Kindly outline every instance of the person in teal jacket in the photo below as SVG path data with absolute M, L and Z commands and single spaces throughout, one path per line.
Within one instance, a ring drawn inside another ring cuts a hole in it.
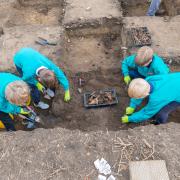
M 37 51 L 31 48 L 22 48 L 16 53 L 14 57 L 14 61 L 15 65 L 23 80 L 28 83 L 31 88 L 32 96 L 32 98 L 36 106 L 42 108 L 40 109 L 45 109 L 49 108 L 49 105 L 44 103 L 40 100 L 40 91 L 44 94 L 49 96 L 49 98 L 54 97 L 54 91 L 57 84 L 61 84 L 64 89 L 65 93 L 64 99 L 66 102 L 70 100 L 69 82 L 62 70 L 49 59 Z
M 165 75 L 158 75 L 147 77 L 144 81 L 144 79 L 139 78 L 132 80 L 132 81 L 129 86 L 128 91 L 129 96 L 132 98 L 130 102 L 130 106 L 126 108 L 126 115 L 122 117 L 122 122 L 125 123 L 131 122 L 136 123 L 144 121 L 149 119 L 155 117 L 156 121 L 156 124 L 166 123 L 168 118 L 169 113 L 180 107 L 180 74 L 179 72 L 177 73 L 172 73 Z M 146 106 L 139 111 L 134 113 L 135 109 L 142 103 L 143 99 L 148 97 L 148 102 Z
M 22 114 L 27 115 L 29 112 L 25 110 L 24 106 L 28 106 L 27 105 L 30 99 L 30 90 L 28 85 L 20 78 L 14 75 L 9 73 L 5 73 L 1 72 L 0 75 L 0 119 L 3 123 L 5 126 L 7 131 L 14 131 L 16 130 L 14 126 L 14 124 L 10 115 L 8 114 Z
M 143 46 L 145 47 L 141 47 L 138 51 L 137 54 L 132 55 L 126 58 L 122 61 L 122 71 L 124 78 L 125 83 L 128 84 L 130 83 L 131 79 L 138 78 L 145 78 L 149 76 L 154 75 L 166 74 L 170 71 L 168 67 L 164 62 L 162 58 L 155 54 L 151 48 L 147 46 Z

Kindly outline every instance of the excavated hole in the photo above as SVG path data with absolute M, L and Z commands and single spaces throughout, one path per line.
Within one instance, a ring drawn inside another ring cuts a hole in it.
M 83 37 L 73 37 L 69 38 L 69 36 L 66 40 L 67 42 L 65 45 L 65 56 L 62 60 L 62 63 L 64 63 L 68 70 L 73 73 L 84 72 L 95 71 L 99 69 L 100 68 L 103 70 L 120 67 L 119 66 L 119 60 L 122 54 L 120 49 L 121 47 L 121 38 L 119 34 L 114 34 L 108 33 L 97 37 L 95 36 Z
M 51 4 L 46 2 L 42 3 L 35 3 L 35 2 L 30 5 L 22 4 L 24 3 L 20 2 L 10 6 L 10 5 L 0 7 L 0 21 L 2 17 L 3 26 L 6 27 L 10 27 L 28 25 L 59 25 L 59 22 L 60 24 L 64 15 L 63 4 L 64 3 L 57 3 Z M 11 9 L 11 11 L 8 10 Z
M 116 131 L 125 129 L 132 128 L 139 126 L 149 125 L 152 121 L 149 121 L 137 124 L 131 124 L 125 125 L 120 122 L 121 117 L 124 115 L 125 109 L 129 102 L 129 98 L 127 95 L 127 88 L 124 84 L 121 74 L 120 69 L 120 61 L 122 58 L 122 51 L 120 50 L 121 44 L 121 40 L 120 36 L 113 34 L 108 33 L 99 37 L 85 37 L 77 38 L 73 37 L 67 42 L 65 52 L 64 58 L 61 58 L 60 66 L 61 64 L 65 70 L 70 81 L 71 87 L 72 99 L 70 103 L 66 103 L 63 101 L 64 91 L 61 89 L 57 89 L 55 98 L 52 103 L 51 109 L 48 111 L 39 111 L 40 116 L 44 124 L 38 127 L 49 128 L 62 127 L 68 129 L 79 129 L 83 131 L 108 130 Z M 117 105 L 103 108 L 87 109 L 83 106 L 83 93 L 89 91 L 93 91 L 107 88 L 114 88 L 116 91 L 119 99 L 119 103 Z M 179 110 L 170 115 L 169 121 L 178 122 Z M 81 87 L 79 84 L 78 78 L 82 78 L 85 82 Z M 18 127 L 19 129 L 23 129 L 22 127 Z M 175 69 L 172 69 L 173 72 Z
M 139 125 L 132 124 L 128 126 L 120 124 L 120 118 L 124 113 L 125 108 L 128 104 L 129 99 L 126 92 L 126 88 L 120 76 L 120 69 L 99 70 L 101 69 L 95 71 L 82 73 L 82 72 L 77 73 L 71 77 L 71 83 L 73 91 L 73 98 L 71 102 L 66 105 L 63 101 L 63 95 L 62 91 L 58 91 L 55 99 L 52 105 L 52 113 L 50 117 L 47 121 L 48 127 L 53 127 L 60 126 L 64 128 L 73 129 L 79 129 L 85 131 L 104 130 L 108 129 L 109 130 L 116 130 L 123 129 L 132 128 Z M 88 91 L 92 91 L 100 89 L 105 89 L 108 88 L 113 88 L 116 90 L 119 100 L 119 104 L 111 107 L 88 109 L 84 108 L 83 103 L 83 93 Z M 77 81 L 77 77 L 81 77 L 86 82 L 81 88 Z M 83 92 L 79 93 L 79 88 Z M 51 119 L 51 121 L 48 120 Z
M 124 84 L 121 74 L 120 69 L 120 60 L 122 59 L 121 42 L 121 37 L 118 35 L 108 33 L 99 37 L 82 37 L 67 39 L 65 58 L 62 58 L 61 63 L 64 64 L 67 73 L 71 83 L 72 101 L 69 103 L 63 103 L 63 90 L 58 90 L 55 98 L 52 104 L 52 108 L 50 114 L 47 113 L 45 118 L 42 117 L 45 123 L 45 128 L 53 128 L 58 126 L 69 129 L 79 129 L 84 131 L 107 130 L 105 129 L 116 131 L 121 129 L 125 129 L 132 128 L 139 126 L 149 125 L 152 121 L 149 121 L 137 124 L 131 124 L 125 125 L 120 122 L 120 118 L 124 115 L 125 109 L 129 102 L 129 99 L 127 95 L 127 88 Z M 88 109 L 83 107 L 83 93 L 100 89 L 104 89 L 107 88 L 115 88 L 119 99 L 119 104 L 111 107 L 102 108 Z M 179 111 L 176 111 L 170 116 L 169 121 L 178 122 Z M 78 82 L 79 77 L 85 81 L 84 85 L 81 87 Z M 176 69 L 172 69 L 173 71 Z
M 54 128 L 58 126 L 69 129 L 79 129 L 84 131 L 107 130 L 105 129 L 116 131 L 122 129 L 126 129 L 149 124 L 149 121 L 144 123 L 123 125 L 120 121 L 120 117 L 124 114 L 125 107 L 128 105 L 129 99 L 127 95 L 127 89 L 124 85 L 120 70 L 120 59 L 122 59 L 122 55 L 121 46 L 122 46 L 120 34 L 107 33 L 107 34 L 97 36 L 77 37 L 67 38 L 67 42 L 65 45 L 65 49 L 64 58 L 61 58 L 60 67 L 62 65 L 70 80 L 71 84 L 72 99 L 70 103 L 63 103 L 63 90 L 57 90 L 56 95 L 53 101 L 50 111 L 38 111 L 44 123 L 45 124 L 38 127 L 49 128 Z M 17 7 L 9 14 L 5 26 L 15 26 L 24 24 L 35 25 L 33 24 L 54 25 L 59 24 L 59 15 L 52 13 L 52 16 L 50 12 L 62 11 L 63 7 L 50 7 L 45 4 L 36 6 L 33 4 L 29 5 L 25 4 L 24 7 Z M 83 107 L 83 93 L 87 91 L 93 91 L 99 89 L 103 89 L 106 88 L 115 88 L 119 99 L 118 105 L 110 107 L 93 109 L 87 109 Z M 74 79 L 78 76 L 85 78 L 85 84 L 83 87 L 79 87 L 78 82 Z M 178 122 L 179 112 L 178 110 L 170 117 L 169 121 Z M 17 128 L 25 130 L 21 125 L 17 124 Z M 127 17 L 134 13 L 129 11 Z M 140 9 L 144 10 L 146 9 L 141 7 Z M 34 18 L 30 18 L 32 14 Z M 78 88 L 83 92 L 79 92 Z M 138 13 L 143 11 L 137 11 Z
M 123 15 L 128 17 L 137 16 L 146 16 L 146 14 L 150 4 L 144 1 L 139 0 L 135 1 L 129 0 L 123 1 L 125 0 L 120 0 L 123 11 Z M 157 14 L 157 16 L 163 16 L 168 15 L 168 13 L 163 2 L 162 2 L 160 6 L 160 10 L 158 10 L 162 13 L 161 14 Z
M 67 104 L 63 102 L 63 91 L 58 91 L 56 96 L 52 105 L 51 113 L 45 117 L 43 119 L 46 128 L 53 128 L 59 126 L 68 129 L 79 129 L 83 131 L 110 130 L 115 131 L 127 129 L 132 128 L 139 126 L 149 125 L 153 121 L 147 121 L 142 123 L 125 125 L 120 122 L 120 118 L 124 115 L 125 108 L 129 102 L 129 98 L 127 95 L 127 89 L 124 84 L 122 79 L 120 76 L 120 71 L 117 69 L 110 69 L 105 71 L 100 70 L 92 72 L 83 73 L 79 73 L 71 77 L 71 85 L 73 90 L 72 101 Z M 110 107 L 100 108 L 94 108 L 88 109 L 83 106 L 83 93 L 100 89 L 104 89 L 107 88 L 113 88 L 116 90 L 119 101 L 118 104 Z M 178 119 L 180 111 L 178 110 L 171 114 L 168 122 L 175 122 L 179 123 Z M 85 81 L 85 83 L 81 88 L 77 82 L 75 77 L 82 77 Z M 79 88 L 81 89 L 81 93 L 79 92 Z M 146 103 L 144 101 L 144 106 Z

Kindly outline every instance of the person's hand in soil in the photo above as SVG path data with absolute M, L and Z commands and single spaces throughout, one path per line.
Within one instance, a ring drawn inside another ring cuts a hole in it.
M 123 124 L 128 123 L 129 123 L 129 117 L 126 115 L 121 118 L 122 123 L 125 123 Z
M 66 102 L 70 101 L 71 97 L 70 95 L 70 91 L 68 90 L 65 91 L 64 101 Z
M 128 75 L 124 77 L 124 81 L 126 84 L 127 86 L 131 81 L 131 77 Z
M 127 107 L 126 110 L 126 115 L 130 115 L 133 114 L 135 109 L 131 107 Z

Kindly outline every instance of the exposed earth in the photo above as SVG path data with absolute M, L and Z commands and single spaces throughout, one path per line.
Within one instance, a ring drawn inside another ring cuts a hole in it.
M 0 132 L 0 170 L 1 174 L 0 179 L 4 180 L 9 179 L 27 180 L 32 179 L 93 180 L 96 179 L 98 174 L 93 164 L 96 159 L 103 157 L 108 161 L 112 168 L 113 174 L 118 180 L 128 180 L 128 162 L 133 161 L 155 159 L 166 160 L 167 168 L 171 180 L 176 180 L 180 179 L 180 123 L 180 109 L 170 115 L 168 124 L 157 126 L 152 125 L 150 120 L 142 123 L 124 125 L 119 121 L 129 101 L 127 94 L 127 88 L 123 82 L 120 67 L 120 63 L 125 56 L 137 51 L 129 34 L 129 29 L 133 27 L 147 27 L 152 39 L 152 47 L 156 53 L 163 57 L 170 67 L 172 71 L 180 71 L 180 1 L 164 0 L 160 8 L 164 12 L 160 16 L 152 17 L 145 17 L 149 3 L 142 0 L 64 0 L 0 0 L 0 52 L 1 58 L 0 71 L 6 71 L 16 73 L 12 60 L 14 55 L 17 50 L 23 47 L 32 47 L 36 49 L 47 56 L 63 69 L 70 81 L 72 100 L 68 103 L 64 103 L 63 98 L 63 92 L 62 88 L 57 89 L 55 98 L 50 102 L 51 106 L 50 110 L 46 111 L 38 111 L 43 122 L 40 128 L 29 132 L 17 123 L 18 131 L 14 133 Z M 111 88 L 116 90 L 119 102 L 118 104 L 110 107 L 91 109 L 84 108 L 83 103 L 83 93 L 97 90 Z M 35 43 L 38 37 L 43 37 L 50 41 L 57 42 L 57 46 L 42 46 Z M 125 54 L 121 47 L 128 47 Z M 80 78 L 83 82 L 79 83 Z

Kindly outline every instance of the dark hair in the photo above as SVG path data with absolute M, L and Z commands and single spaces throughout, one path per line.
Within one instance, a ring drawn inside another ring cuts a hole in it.
M 39 76 L 41 83 L 45 86 L 49 88 L 55 88 L 57 81 L 56 77 L 53 71 L 46 69 L 44 69 L 40 71 Z

